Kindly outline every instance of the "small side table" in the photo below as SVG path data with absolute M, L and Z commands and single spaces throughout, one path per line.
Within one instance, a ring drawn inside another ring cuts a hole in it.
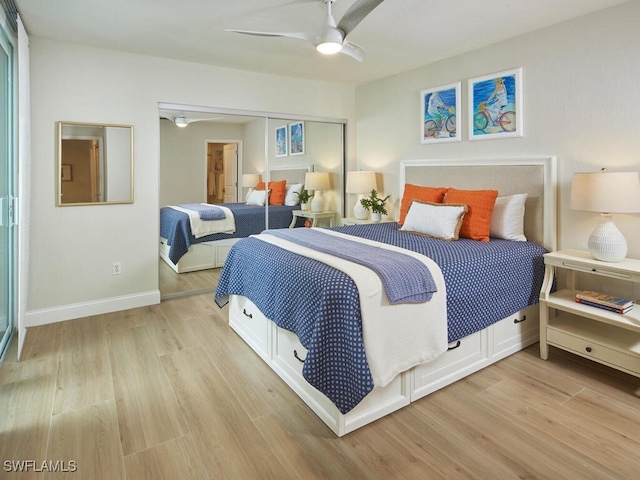
M 627 258 L 615 263 L 604 262 L 596 260 L 587 252 L 572 250 L 563 250 L 544 254 L 545 276 L 540 295 L 540 358 L 547 360 L 550 345 L 617 369 L 640 378 L 640 305 L 635 304 L 633 310 L 625 314 L 616 313 L 595 307 L 575 302 L 575 296 L 578 291 L 576 274 L 599 276 L 602 283 L 614 278 L 621 282 L 640 283 L 640 260 Z M 567 288 L 550 293 L 557 268 L 567 271 Z M 555 317 L 549 313 L 555 309 Z
M 312 227 L 316 227 L 318 219 L 329 219 L 329 226 L 333 228 L 334 224 L 335 212 L 331 211 L 315 212 L 308 210 L 294 210 L 292 213 L 293 217 L 289 228 L 294 228 L 298 217 L 312 219 Z

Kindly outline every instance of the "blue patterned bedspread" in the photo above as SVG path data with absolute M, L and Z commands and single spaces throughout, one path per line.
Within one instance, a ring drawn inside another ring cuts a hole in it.
M 245 295 L 269 318 L 279 326 L 296 333 L 308 353 L 303 369 L 304 378 L 324 394 L 344 413 L 356 406 L 374 387 L 366 358 L 362 337 L 362 325 L 357 288 L 349 276 L 321 262 L 301 256 L 255 238 L 247 238 L 234 245 L 223 268 L 215 296 L 218 305 L 225 305 L 228 294 Z M 441 268 L 447 287 L 448 336 L 450 343 L 476 332 L 530 305 L 537 303 L 544 272 L 543 254 L 547 251 L 535 243 L 494 240 L 483 242 L 463 239 L 447 242 L 398 231 L 396 222 L 373 225 L 357 225 L 334 228 L 340 232 L 387 243 L 421 253 L 433 259 Z
M 221 233 L 209 235 L 196 239 L 191 232 L 189 217 L 186 213 L 178 211 L 170 207 L 161 207 L 160 212 L 160 236 L 166 239 L 169 246 L 169 258 L 175 265 L 186 252 L 192 244 L 232 238 L 242 238 L 262 232 L 265 228 L 265 207 L 247 205 L 243 203 L 227 203 L 221 205 L 230 209 L 233 213 L 235 218 L 236 230 L 234 234 Z M 298 206 L 269 206 L 269 222 L 270 228 L 287 228 L 290 224 L 293 217 L 292 211 L 301 208 Z
M 309 248 L 364 266 L 373 271 L 378 275 L 385 290 L 387 298 L 390 304 L 410 303 L 423 303 L 431 300 L 433 293 L 438 290 L 429 269 L 423 262 L 412 256 L 399 252 L 333 235 L 329 236 L 320 229 L 296 228 L 290 229 L 268 230 L 264 232 Z

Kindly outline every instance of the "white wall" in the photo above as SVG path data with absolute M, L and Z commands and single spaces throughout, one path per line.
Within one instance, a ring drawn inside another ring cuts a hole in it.
M 30 45 L 33 173 L 32 188 L 29 294 L 27 324 L 32 325 L 158 302 L 159 163 L 160 125 L 158 118 L 158 102 L 287 113 L 354 119 L 353 87 L 347 84 L 307 81 L 97 49 L 31 37 Z M 58 120 L 134 125 L 134 176 L 135 202 L 130 205 L 55 207 L 56 124 Z M 116 261 L 122 261 L 122 275 L 112 277 L 112 264 Z
M 386 194 L 393 194 L 396 203 L 399 195 L 399 161 L 407 159 L 509 156 L 557 155 L 559 168 L 559 248 L 586 249 L 586 240 L 598 219 L 595 214 L 569 210 L 570 183 L 573 172 L 598 170 L 603 166 L 612 171 L 638 171 L 640 167 L 640 139 L 638 128 L 640 61 L 640 3 L 633 2 L 602 11 L 409 72 L 361 86 L 356 89 L 357 141 L 358 168 L 382 172 L 383 185 L 378 188 Z M 478 141 L 468 141 L 467 120 L 467 79 L 520 66 L 523 67 L 524 91 L 524 138 Z M 463 142 L 421 145 L 419 99 L 421 90 L 448 84 L 462 80 Z M 628 240 L 630 257 L 640 258 L 640 215 L 614 215 L 616 223 Z

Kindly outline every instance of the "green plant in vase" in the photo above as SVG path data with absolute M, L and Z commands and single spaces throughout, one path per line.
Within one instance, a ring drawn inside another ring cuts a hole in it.
M 308 210 L 309 201 L 313 196 L 314 195 L 310 194 L 308 190 L 304 189 L 298 195 L 299 200 L 300 204 L 302 210 Z
M 361 205 L 366 209 L 372 212 L 371 218 L 373 222 L 380 222 L 382 214 L 387 215 L 386 204 L 391 195 L 387 195 L 386 197 L 382 198 L 379 197 L 377 192 L 374 188 L 368 196 L 360 200 Z

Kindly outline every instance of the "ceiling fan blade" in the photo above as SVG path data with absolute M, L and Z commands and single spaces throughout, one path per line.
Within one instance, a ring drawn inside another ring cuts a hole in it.
M 207 121 L 216 121 L 221 119 L 218 117 L 213 117 L 211 118 L 186 118 L 187 123 L 189 124 L 194 122 Z
M 299 39 L 311 41 L 315 37 L 315 33 L 295 32 L 263 32 L 240 30 L 230 29 L 226 29 L 226 31 L 248 35 L 268 37 L 282 37 Z
M 175 117 L 171 115 L 162 113 L 160 113 L 160 118 L 167 119 L 167 120 L 174 121 L 175 119 Z
M 358 45 L 349 41 L 345 41 L 343 44 L 342 49 L 340 53 L 350 56 L 361 63 L 364 60 L 365 54 L 364 50 Z
M 345 37 L 358 26 L 357 25 L 373 10 L 385 0 L 357 0 L 346 12 L 338 24 L 337 27 L 344 32 Z

